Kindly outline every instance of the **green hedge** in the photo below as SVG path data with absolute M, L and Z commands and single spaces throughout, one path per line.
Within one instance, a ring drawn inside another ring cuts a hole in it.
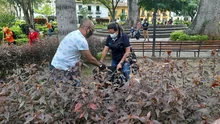
M 185 33 L 182 31 L 175 31 L 177 32 L 172 32 L 170 36 L 170 39 L 173 41 L 199 41 L 208 40 L 208 36 L 206 35 L 189 35 Z

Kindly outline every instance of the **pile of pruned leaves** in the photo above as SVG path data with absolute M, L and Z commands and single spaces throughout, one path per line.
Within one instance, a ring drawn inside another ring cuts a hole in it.
M 6 82 L 0 84 L 0 123 L 49 123 L 53 124 L 68 123 L 85 124 L 83 123 L 111 124 L 115 123 L 120 124 L 134 124 L 163 124 L 208 124 L 213 122 L 220 117 L 220 88 L 219 84 L 220 80 L 220 58 L 211 57 L 213 58 L 202 60 L 202 59 L 196 64 L 191 64 L 191 61 L 187 60 L 173 60 L 156 62 L 150 59 L 145 58 L 137 62 L 140 71 L 136 75 L 132 74 L 130 81 L 119 87 L 115 88 L 110 82 L 108 87 L 103 87 L 103 84 L 94 79 L 81 79 L 81 83 L 79 87 L 74 87 L 72 81 L 63 81 L 49 80 L 50 76 L 50 72 L 47 64 L 46 63 L 39 65 L 31 64 L 27 64 L 22 68 L 14 69 L 14 74 L 8 77 Z

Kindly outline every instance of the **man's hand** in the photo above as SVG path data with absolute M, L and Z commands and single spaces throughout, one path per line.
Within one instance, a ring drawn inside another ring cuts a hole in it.
M 106 65 L 105 64 L 101 62 L 99 66 L 100 71 L 102 71 L 106 69 Z

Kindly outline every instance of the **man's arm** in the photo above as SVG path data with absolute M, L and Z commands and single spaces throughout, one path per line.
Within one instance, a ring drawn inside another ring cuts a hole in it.
M 103 62 L 109 49 L 109 47 L 105 46 L 102 52 L 102 55 L 100 61 Z
M 101 64 L 96 58 L 92 56 L 91 52 L 88 50 L 80 50 L 82 56 L 86 58 L 88 61 L 90 63 L 99 67 Z

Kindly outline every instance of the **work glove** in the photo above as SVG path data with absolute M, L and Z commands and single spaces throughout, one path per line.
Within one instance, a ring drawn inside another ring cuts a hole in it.
M 104 63 L 100 62 L 99 69 L 101 71 L 105 70 L 106 69 L 106 65 Z

